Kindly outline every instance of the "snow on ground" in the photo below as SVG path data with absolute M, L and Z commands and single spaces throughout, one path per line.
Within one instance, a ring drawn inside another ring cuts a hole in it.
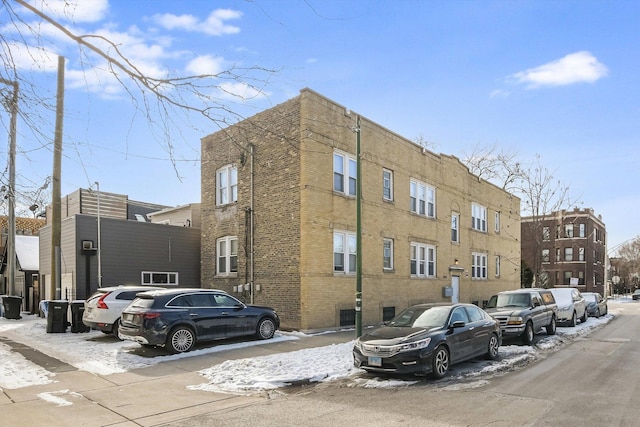
M 29 361 L 2 342 L 3 338 L 27 345 L 82 370 L 100 375 L 107 375 L 155 365 L 161 362 L 237 348 L 289 340 L 297 340 L 305 335 L 301 333 L 277 332 L 273 340 L 265 341 L 251 341 L 228 344 L 220 344 L 183 354 L 150 357 L 136 354 L 137 343 L 116 341 L 97 331 L 85 333 L 46 333 L 46 320 L 35 316 L 24 315 L 22 319 L 16 320 L 0 318 L 0 388 L 12 389 L 54 382 L 56 375 Z M 240 394 L 248 394 L 308 382 L 321 382 L 350 377 L 354 386 L 369 387 L 402 387 L 414 384 L 410 379 L 374 378 L 353 367 L 352 354 L 353 341 L 344 343 L 265 356 L 226 361 L 199 372 L 205 380 L 203 384 L 191 385 L 188 389 Z M 609 308 L 610 314 L 597 319 L 591 317 L 585 324 L 579 324 L 574 328 L 558 327 L 556 336 L 546 336 L 542 333 L 534 346 L 517 345 L 507 341 L 500 347 L 498 359 L 494 361 L 476 360 L 454 366 L 450 375 L 453 379 L 472 379 L 482 375 L 507 371 L 515 366 L 528 363 L 536 358 L 538 353 L 549 350 L 575 338 L 589 333 L 615 318 L 615 304 L 632 301 L 624 298 L 610 301 Z M 447 385 L 450 387 L 478 387 L 484 384 L 482 380 Z M 49 395 L 44 397 L 65 406 L 66 400 L 59 396 Z

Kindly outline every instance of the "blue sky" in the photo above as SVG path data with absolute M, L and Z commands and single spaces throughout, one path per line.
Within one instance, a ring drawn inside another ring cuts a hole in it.
M 267 75 L 261 92 L 245 102 L 229 99 L 229 107 L 247 116 L 296 96 L 301 88 L 310 88 L 411 140 L 421 136 L 432 144 L 432 151 L 461 156 L 479 146 L 493 146 L 515 153 L 524 164 L 534 162 L 536 154 L 557 179 L 566 184 L 579 207 L 591 207 L 606 223 L 610 247 L 640 235 L 638 177 L 640 123 L 639 119 L 638 52 L 640 1 L 385 1 L 277 0 L 233 1 L 157 1 L 91 0 L 74 7 L 73 21 L 63 14 L 56 17 L 79 33 L 103 34 L 116 41 L 144 69 L 155 75 L 212 72 L 234 65 L 264 67 L 278 72 Z M 218 128 L 198 117 L 171 131 L 174 162 L 170 162 L 163 130 L 148 125 L 143 115 L 131 108 L 131 98 L 99 71 L 83 72 L 88 62 L 78 60 L 78 49 L 52 32 L 51 56 L 37 59 L 38 68 L 23 64 L 41 84 L 43 93 L 55 94 L 55 54 L 67 57 L 62 188 L 63 195 L 98 181 L 102 191 L 127 194 L 133 199 L 171 205 L 180 205 L 200 201 L 199 139 Z M 18 184 L 37 188 L 52 173 L 51 148 L 22 127 L 19 135 Z M 6 11 L 0 8 L 0 25 L 6 35 Z M 228 93 L 246 90 L 242 85 L 226 85 Z M 27 23 L 36 18 L 27 12 L 20 14 Z M 60 2 L 46 1 L 50 7 Z M 6 126 L 6 113 L 0 120 Z

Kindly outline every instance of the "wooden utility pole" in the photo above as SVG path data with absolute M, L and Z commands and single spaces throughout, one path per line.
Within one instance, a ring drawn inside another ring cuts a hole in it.
M 51 283 L 49 284 L 50 296 L 51 299 L 61 299 L 61 181 L 62 139 L 63 132 L 64 86 L 64 81 L 65 61 L 64 57 L 58 56 L 58 70 L 56 108 L 56 119 L 54 140 L 54 144 L 52 190 L 52 202 L 51 269 Z

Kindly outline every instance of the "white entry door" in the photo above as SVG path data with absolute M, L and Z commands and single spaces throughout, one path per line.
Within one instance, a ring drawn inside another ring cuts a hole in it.
M 459 302 L 459 289 L 460 277 L 458 276 L 451 276 L 452 297 L 451 302 L 455 304 Z

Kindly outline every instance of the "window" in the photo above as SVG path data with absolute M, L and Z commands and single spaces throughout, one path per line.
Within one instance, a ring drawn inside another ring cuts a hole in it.
M 561 250 L 560 248 L 556 248 L 556 262 L 560 262 L 561 260 Z
M 459 237 L 460 239 L 459 232 L 459 223 L 460 215 L 457 213 L 452 213 L 451 220 L 451 241 L 455 243 L 459 243 Z
M 563 284 L 566 285 L 570 285 L 571 280 L 572 276 L 572 272 L 570 271 L 564 271 L 564 280 Z
M 585 261 L 585 249 L 584 247 L 580 247 L 579 250 L 578 261 Z
M 393 201 L 393 172 L 387 169 L 383 169 L 383 199 L 387 201 Z
M 436 189 L 418 181 L 412 180 L 410 182 L 410 211 L 428 217 L 435 218 L 435 190 Z
M 416 243 L 411 243 L 411 275 L 417 277 L 435 277 L 436 273 L 436 250 L 435 246 Z
M 582 223 L 580 223 L 579 226 L 579 237 L 583 238 L 586 237 L 586 224 Z
M 501 261 L 500 256 L 496 256 L 495 259 L 495 276 L 498 277 L 500 276 L 500 263 Z
M 393 239 L 383 239 L 383 270 L 393 270 Z
M 548 226 L 544 226 L 543 229 L 542 233 L 543 241 L 549 241 L 550 239 L 550 229 Z
M 217 240 L 217 260 L 218 269 L 217 274 L 223 276 L 238 272 L 238 238 L 233 236 L 228 236 Z
M 334 273 L 356 273 L 356 236 L 355 234 L 340 232 L 334 232 Z
M 178 285 L 178 272 L 158 272 L 142 271 L 142 285 Z
M 494 231 L 497 233 L 501 232 L 500 231 L 500 212 L 495 212 Z
M 568 262 L 569 261 L 573 261 L 573 249 L 572 247 L 568 247 L 564 249 L 564 260 Z
M 568 224 L 564 226 L 564 237 L 567 238 L 573 238 L 574 236 L 574 229 L 573 224 Z
M 472 229 L 484 232 L 488 231 L 487 230 L 487 211 L 486 207 L 480 205 L 473 202 L 472 207 Z
M 217 171 L 217 177 L 216 181 L 217 189 L 216 193 L 217 193 L 216 205 L 223 205 L 234 202 L 237 202 L 237 167 L 229 165 L 222 168 Z
M 472 279 L 487 279 L 487 255 L 480 253 L 472 253 Z
M 334 191 L 346 194 L 352 196 L 356 196 L 356 186 L 357 164 L 355 159 L 342 153 L 334 153 Z
M 550 262 L 550 253 L 549 249 L 542 249 L 542 254 L 541 256 L 542 262 Z

